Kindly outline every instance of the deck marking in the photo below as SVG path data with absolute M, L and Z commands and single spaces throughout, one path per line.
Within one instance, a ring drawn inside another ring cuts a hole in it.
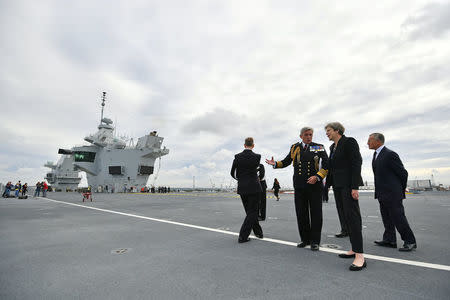
M 138 215 L 105 209 L 87 206 L 63 201 L 40 197 L 36 197 L 40 199 L 58 203 L 100 211 L 115 214 L 137 218 L 181 226 L 226 234 L 235 236 L 239 236 L 239 233 L 223 230 L 190 224 L 154 218 Z M 373 255 L 364 253 L 364 257 L 370 259 L 382 261 L 402 264 L 433 269 L 448 271 L 450 271 L 450 266 L 446 265 L 436 264 L 402 259 Z M 270 238 L 259 239 L 252 235 L 250 237 L 257 239 L 257 240 L 296 247 L 298 243 Z M 320 247 L 320 251 L 338 254 L 346 253 L 346 251 L 322 247 Z M 305 247 L 310 249 L 310 246 Z

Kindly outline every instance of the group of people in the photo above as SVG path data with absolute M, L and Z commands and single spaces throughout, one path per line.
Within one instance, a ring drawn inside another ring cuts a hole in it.
M 22 197 L 25 196 L 28 189 L 28 184 L 26 183 L 22 185 L 20 179 L 14 186 L 11 181 L 7 182 L 7 183 L 3 192 L 2 197 L 6 198 L 11 197 L 11 192 L 14 191 L 14 197 L 19 197 L 19 193 Z
M 313 252 L 319 250 L 323 220 L 322 211 L 322 199 L 324 192 L 324 180 L 326 190 L 332 186 L 341 230 L 335 236 L 339 238 L 350 237 L 351 249 L 345 253 L 339 254 L 340 258 L 353 258 L 353 262 L 348 269 L 352 271 L 359 271 L 367 266 L 363 250 L 362 223 L 359 202 L 359 186 L 363 185 L 361 174 L 362 159 L 357 141 L 353 138 L 344 136 L 345 128 L 340 122 L 331 122 L 324 127 L 327 136 L 333 143 L 330 147 L 330 157 L 323 145 L 313 142 L 314 129 L 310 127 L 303 127 L 300 132 L 301 141 L 291 146 L 288 155 L 282 160 L 266 159 L 266 163 L 277 169 L 293 165 L 294 172 L 293 181 L 295 192 L 294 200 L 299 234 L 301 240 L 297 247 L 304 248 L 308 245 Z M 372 165 L 375 181 L 375 198 L 378 200 L 385 230 L 382 239 L 374 243 L 379 246 L 397 248 L 395 229 L 399 231 L 404 244 L 399 251 L 411 251 L 417 248 L 416 240 L 405 215 L 403 204 L 408 174 L 397 153 L 384 146 L 384 136 L 380 133 L 369 134 L 367 145 L 374 151 Z M 259 238 L 263 238 L 263 231 L 258 221 L 258 206 L 262 188 L 259 175 L 261 155 L 253 152 L 254 144 L 253 137 L 245 138 L 244 151 L 235 155 L 230 175 L 238 181 L 237 192 L 241 197 L 246 212 L 246 216 L 240 230 L 238 243 L 248 242 L 251 231 Z
M 34 197 L 39 197 L 40 195 L 41 190 L 42 192 L 42 196 L 45 197 L 46 197 L 48 189 L 49 188 L 47 183 L 45 182 L 47 181 L 41 181 L 43 182 L 38 182 L 36 183 L 36 187 L 34 195 Z

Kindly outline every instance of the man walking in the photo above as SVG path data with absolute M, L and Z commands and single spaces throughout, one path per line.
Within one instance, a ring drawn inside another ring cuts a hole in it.
M 291 146 L 290 151 L 286 157 L 281 161 L 267 160 L 265 162 L 276 168 L 284 168 L 288 166 L 292 163 L 294 168 L 293 182 L 295 191 L 295 205 L 298 228 L 301 240 L 297 247 L 303 248 L 311 244 L 311 250 L 318 251 L 321 238 L 321 232 L 323 219 L 322 214 L 322 181 L 328 173 L 328 157 L 323 145 L 312 142 L 313 134 L 313 128 L 309 127 L 301 128 L 300 137 L 302 141 Z
M 383 134 L 379 133 L 372 133 L 368 139 L 368 145 L 370 149 L 375 150 L 372 162 L 372 166 L 375 182 L 375 197 L 379 202 L 382 219 L 385 229 L 382 240 L 374 242 L 378 245 L 386 247 L 397 248 L 395 228 L 398 230 L 404 243 L 403 247 L 398 251 L 411 251 L 417 248 L 416 239 L 409 225 L 404 211 L 403 200 L 405 197 L 405 191 L 407 183 L 408 173 L 404 167 L 397 153 L 384 146 L 385 139 Z
M 246 149 L 240 153 L 235 155 L 231 170 L 231 176 L 238 181 L 237 193 L 240 195 L 246 213 L 246 217 L 241 227 L 238 240 L 239 243 L 244 243 L 250 241 L 249 236 L 252 229 L 255 234 L 258 238 L 263 238 L 263 232 L 258 220 L 258 208 L 259 194 L 262 192 L 259 178 L 257 172 L 258 167 L 260 163 L 261 155 L 253 153 L 254 143 L 253 138 L 249 137 L 245 139 L 244 149 Z

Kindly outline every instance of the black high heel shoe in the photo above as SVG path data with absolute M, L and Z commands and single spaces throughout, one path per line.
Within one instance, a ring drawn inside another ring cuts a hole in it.
M 350 271 L 359 271 L 363 269 L 364 268 L 366 268 L 367 264 L 365 260 L 362 266 L 357 266 L 353 264 L 351 264 L 351 266 L 349 268 Z
M 337 255 L 341 258 L 354 258 L 355 256 L 355 254 L 351 254 L 341 253 L 343 254 L 339 254 Z

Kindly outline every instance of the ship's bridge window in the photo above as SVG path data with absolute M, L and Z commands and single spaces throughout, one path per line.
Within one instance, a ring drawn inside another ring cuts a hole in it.
M 74 158 L 75 162 L 94 162 L 96 154 L 95 152 L 81 151 L 75 151 L 74 154 Z
M 138 174 L 143 175 L 149 175 L 153 174 L 154 168 L 155 167 L 151 166 L 140 165 L 138 169 Z

